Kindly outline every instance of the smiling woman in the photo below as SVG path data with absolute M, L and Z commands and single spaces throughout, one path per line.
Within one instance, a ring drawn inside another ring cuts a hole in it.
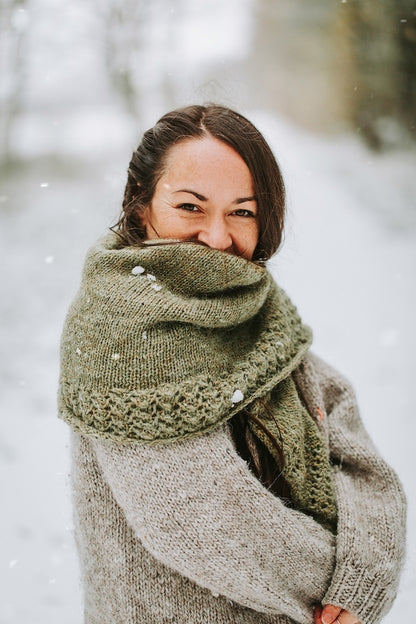
M 126 244 L 136 245 L 147 238 L 174 238 L 198 240 L 216 248 L 233 252 L 253 260 L 268 259 L 278 248 L 282 240 L 285 208 L 285 190 L 281 172 L 268 144 L 252 123 L 240 114 L 220 106 L 192 106 L 168 113 L 161 118 L 156 125 L 145 133 L 130 162 L 122 214 L 116 228 Z M 181 227 L 179 233 L 173 220 L 173 208 L 179 213 L 196 213 L 186 216 L 196 221 L 180 219 Z M 168 218 L 172 230 L 166 230 Z
M 405 500 L 398 477 L 378 454 L 362 425 L 351 386 L 343 377 L 310 352 L 312 334 L 283 290 L 275 283 L 264 262 L 279 248 L 283 232 L 284 188 L 277 162 L 259 131 L 241 115 L 219 106 L 195 106 L 168 113 L 144 136 L 130 163 L 121 219 L 116 228 L 92 247 L 86 259 L 81 288 L 69 311 L 62 336 L 59 413 L 73 428 L 72 444 L 75 527 L 83 575 L 86 624 L 156 624 L 179 623 L 312 624 L 375 624 L 393 604 L 404 554 Z
M 211 137 L 205 137 L 201 139 L 188 139 L 171 148 L 167 157 L 163 173 L 157 183 L 154 195 L 150 204 L 145 210 L 142 217 L 147 239 L 168 238 L 194 240 L 204 243 L 210 247 L 251 259 L 258 241 L 257 206 L 251 174 L 243 159 L 230 147 L 224 143 Z

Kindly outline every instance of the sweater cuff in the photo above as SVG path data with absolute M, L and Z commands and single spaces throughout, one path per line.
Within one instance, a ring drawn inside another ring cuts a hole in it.
M 397 594 L 397 583 L 392 581 L 389 585 L 387 582 L 381 584 L 379 579 L 366 575 L 360 570 L 356 570 L 350 564 L 337 569 L 336 578 L 334 577 L 329 588 L 322 601 L 322 605 L 329 604 L 341 607 L 347 610 L 355 616 L 359 618 L 361 624 L 377 624 L 389 609 L 393 601 Z M 394 580 L 395 576 L 392 572 L 392 577 Z

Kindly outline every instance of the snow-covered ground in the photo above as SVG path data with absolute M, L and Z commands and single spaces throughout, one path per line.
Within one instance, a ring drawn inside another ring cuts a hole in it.
M 22 161 L 5 175 L 0 188 L 0 256 L 2 272 L 0 283 L 0 408 L 1 412 L 0 457 L 2 511 L 0 515 L 0 624 L 77 624 L 82 622 L 81 596 L 72 526 L 69 487 L 68 429 L 56 416 L 59 338 L 64 316 L 77 287 L 86 248 L 117 219 L 128 161 L 144 125 L 154 122 L 164 101 L 155 82 L 142 94 L 140 126 L 124 113 L 103 77 L 103 65 L 96 54 L 103 33 L 90 36 L 102 15 L 91 3 L 75 0 L 65 6 L 52 0 L 33 0 L 26 15 L 23 7 L 15 17 L 28 34 L 27 61 L 31 84 L 28 111 L 15 128 L 13 143 Z M 412 458 L 416 430 L 413 394 L 415 339 L 416 198 L 415 150 L 391 151 L 379 156 L 369 152 L 352 136 L 343 135 L 325 139 L 306 133 L 263 111 L 242 111 L 255 121 L 272 144 L 287 180 L 289 213 L 285 245 L 269 266 L 298 306 L 303 317 L 314 329 L 316 351 L 349 376 L 356 388 L 364 421 L 381 452 L 398 471 L 408 494 L 410 506 L 408 556 L 397 601 L 384 623 L 412 622 L 416 566 L 416 515 Z M 211 92 L 194 78 L 205 63 L 231 61 L 246 54 L 250 38 L 249 1 L 225 3 L 212 0 L 208 14 L 184 10 L 194 2 L 179 3 L 188 22 L 178 23 L 178 35 L 161 49 L 156 28 L 146 47 L 154 72 L 168 76 L 185 103 L 215 98 L 215 84 Z M 241 110 L 240 101 L 219 85 L 219 97 Z M 223 9 L 225 29 L 215 29 L 207 17 L 219 20 Z M 214 31 L 226 45 L 215 45 L 203 35 Z M 166 29 L 173 16 L 164 12 L 158 27 Z M 150 3 L 157 21 L 163 2 Z M 229 7 L 238 7 L 239 22 Z
M 14 170 L 2 186 L 1 240 L 2 263 L 1 298 L 1 410 L 0 463 L 2 475 L 1 623 L 62 624 L 81 622 L 81 594 L 78 581 L 69 496 L 68 430 L 57 418 L 55 401 L 58 369 L 58 342 L 65 311 L 77 287 L 82 259 L 88 245 L 116 219 L 134 130 L 126 128 L 119 146 L 93 160 L 39 159 L 24 172 Z M 331 141 L 312 136 L 262 112 L 253 112 L 251 116 L 268 137 L 285 171 L 289 198 L 288 228 L 284 248 L 270 263 L 275 276 L 297 303 L 303 317 L 315 330 L 315 350 L 347 374 L 354 382 L 366 424 L 381 452 L 399 472 L 410 500 L 408 557 L 397 601 L 385 624 L 412 620 L 411 603 L 416 571 L 413 448 L 416 430 L 412 390 L 415 344 L 415 211 L 416 183 L 411 171 L 413 153 L 405 152 L 374 156 L 348 135 Z

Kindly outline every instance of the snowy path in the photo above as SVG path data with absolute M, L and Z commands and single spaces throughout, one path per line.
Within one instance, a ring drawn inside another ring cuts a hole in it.
M 58 342 L 64 314 L 78 284 L 81 262 L 87 246 L 115 220 L 122 191 L 124 174 L 135 130 L 126 128 L 113 152 L 101 154 L 101 159 L 77 164 L 44 158 L 22 172 L 12 172 L 0 190 L 1 212 L 0 240 L 3 272 L 1 287 L 1 403 L 0 466 L 2 474 L 1 577 L 0 624 L 53 624 L 75 624 L 82 621 L 69 498 L 68 430 L 56 417 L 55 401 L 58 369 Z M 411 463 L 416 429 L 411 391 L 414 374 L 415 331 L 415 212 L 416 183 L 410 172 L 414 154 L 393 154 L 376 157 L 347 137 L 331 142 L 309 136 L 261 113 L 252 116 L 270 140 L 285 172 L 289 191 L 290 219 L 284 250 L 272 261 L 272 271 L 296 302 L 303 317 L 315 330 L 315 350 L 348 375 L 355 384 L 365 422 L 382 453 L 399 472 L 410 498 L 415 485 Z M 416 571 L 416 508 L 412 500 L 409 519 L 410 533 L 408 560 L 398 599 L 385 624 L 412 621 L 411 603 Z

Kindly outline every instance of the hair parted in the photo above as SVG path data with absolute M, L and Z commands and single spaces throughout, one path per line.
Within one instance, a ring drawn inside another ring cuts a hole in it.
M 146 236 L 141 220 L 141 214 L 151 202 L 158 181 L 163 173 L 169 149 L 181 141 L 207 136 L 211 136 L 227 144 L 239 154 L 246 164 L 251 174 L 258 207 L 259 240 L 253 255 L 253 260 L 267 260 L 276 252 L 282 241 L 285 211 L 285 189 L 283 179 L 277 162 L 268 144 L 262 135 L 248 119 L 231 109 L 215 104 L 203 105 L 192 105 L 169 112 L 161 117 L 155 125 L 144 133 L 141 143 L 133 154 L 128 169 L 128 175 L 120 218 L 114 229 L 121 237 L 126 246 L 140 244 Z

